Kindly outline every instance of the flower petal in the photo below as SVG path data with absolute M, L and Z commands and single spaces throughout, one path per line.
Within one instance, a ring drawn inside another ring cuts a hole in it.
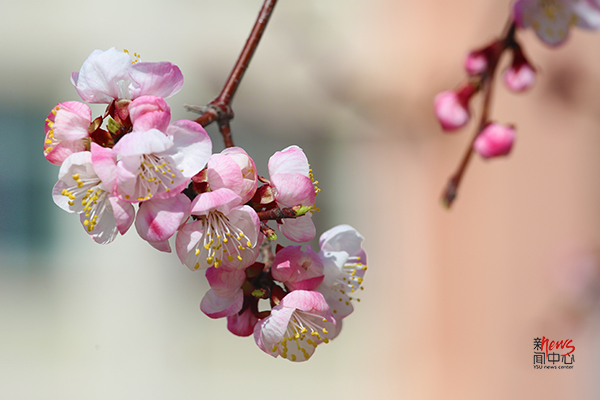
M 277 190 L 275 195 L 278 205 L 285 207 L 292 207 L 300 204 L 306 206 L 310 206 L 314 205 L 315 197 L 315 189 L 311 179 L 298 173 L 289 174 L 276 174 L 271 176 L 271 185 Z
M 243 337 L 249 336 L 253 334 L 254 328 L 259 320 L 252 312 L 250 308 L 247 308 L 244 312 L 240 314 L 238 313 L 227 316 L 227 327 L 229 331 L 235 335 Z
M 128 107 L 129 114 L 133 127 L 133 131 L 148 131 L 152 129 L 156 129 L 162 132 L 166 132 L 170 122 L 171 116 L 171 112 L 170 107 L 163 98 L 154 96 L 142 96 L 132 101 Z
M 168 125 L 167 134 L 174 144 L 166 153 L 171 156 L 175 164 L 176 168 L 182 172 L 183 176 L 190 178 L 203 169 L 210 157 L 212 152 L 212 143 L 209 136 L 201 125 L 193 121 L 185 120 L 180 120 Z
M 141 238 L 150 242 L 162 242 L 169 239 L 177 230 L 181 224 L 189 216 L 188 211 L 191 202 L 187 196 L 183 194 L 178 194 L 177 196 L 167 199 L 154 199 L 141 203 L 136 218 L 135 223 L 136 229 Z
M 165 151 L 173 146 L 173 142 L 162 132 L 156 129 L 151 129 L 147 131 L 134 131 L 126 135 L 113 147 L 113 151 L 117 156 L 122 157 L 144 155 L 160 153 Z
M 131 60 L 130 56 L 123 52 L 117 50 L 113 47 L 106 51 L 96 50 L 91 54 L 81 67 L 79 73 L 75 72 L 72 74 L 71 81 L 79 94 L 84 101 L 91 103 L 109 103 L 113 100 L 120 97 L 120 86 L 125 81 L 129 81 L 128 69 L 131 65 Z
M 309 171 L 309 167 L 308 160 L 302 149 L 296 145 L 292 145 L 281 151 L 276 152 L 273 156 L 270 157 L 268 164 L 269 175 L 272 176 L 279 173 L 298 173 L 308 177 Z
M 215 290 L 211 289 L 207 291 L 202 300 L 200 306 L 201 310 L 208 316 L 211 318 L 219 318 L 226 317 L 230 315 L 238 313 L 241 309 L 243 304 L 243 292 L 240 287 L 234 297 L 226 298 L 219 297 L 215 292 Z
M 289 239 L 298 243 L 310 241 L 316 236 L 316 230 L 314 224 L 312 221 L 312 214 L 308 213 L 300 217 L 293 219 L 282 219 L 280 223 L 277 225 L 280 231 Z
M 175 94 L 181 90 L 183 83 L 183 76 L 179 68 L 175 65 L 169 62 L 139 62 L 130 66 L 128 73 L 132 82 L 129 89 L 132 98 L 137 98 L 142 96 L 149 95 L 167 98 Z

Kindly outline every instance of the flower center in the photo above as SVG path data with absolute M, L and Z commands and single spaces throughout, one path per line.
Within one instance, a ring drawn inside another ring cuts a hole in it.
M 214 211 L 205 216 L 201 216 L 204 231 L 203 240 L 198 243 L 195 249 L 195 254 L 209 266 L 214 265 L 217 269 L 225 258 L 231 263 L 235 258 L 239 261 L 243 261 L 243 253 L 249 248 L 253 248 L 255 244 L 254 245 L 241 229 L 231 224 L 228 218 L 222 212 Z M 195 269 L 200 268 L 200 260 L 195 264 Z
M 101 216 L 108 204 L 108 192 L 100 188 L 101 181 L 98 179 L 81 179 L 79 174 L 73 174 L 71 178 L 76 182 L 76 186 L 70 187 L 62 190 L 61 194 L 69 198 L 68 203 L 77 214 L 85 213 L 85 219 L 83 223 L 88 232 L 92 232 L 98 223 L 99 216 Z
M 321 315 L 307 311 L 295 310 L 289 322 L 284 336 L 281 341 L 274 345 L 272 352 L 279 350 L 282 357 L 287 359 L 289 354 L 291 361 L 296 361 L 299 356 L 303 356 L 307 360 L 319 343 L 329 343 L 329 337 L 335 333 L 335 326 Z
M 172 188 L 178 185 L 183 177 L 177 171 L 170 168 L 170 162 L 165 159 L 165 157 L 150 154 L 148 155 L 143 155 L 139 173 L 139 185 L 136 185 L 136 190 L 135 194 L 138 201 L 143 201 L 148 200 L 162 188 L 165 192 L 169 192 Z

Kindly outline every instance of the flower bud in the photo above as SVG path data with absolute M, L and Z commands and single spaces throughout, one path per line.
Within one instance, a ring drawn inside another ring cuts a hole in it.
M 465 59 L 464 67 L 468 75 L 473 76 L 484 73 L 492 63 L 496 63 L 503 49 L 502 43 L 495 41 L 483 48 L 471 51 Z
M 532 87 L 535 82 L 536 72 L 533 66 L 528 61 L 519 46 L 514 49 L 512 62 L 510 67 L 503 73 L 503 79 L 507 87 L 514 92 L 522 92 Z
M 467 124 L 470 118 L 470 112 L 468 108 L 468 102 L 476 90 L 474 86 L 469 83 L 458 91 L 445 91 L 437 94 L 434 100 L 434 110 L 437 118 L 441 125 L 443 130 L 448 131 L 456 130 Z
M 495 123 L 489 123 L 477 137 L 473 145 L 475 151 L 485 159 L 501 156 L 508 155 L 510 152 L 515 139 L 515 130 L 513 126 L 503 125 Z

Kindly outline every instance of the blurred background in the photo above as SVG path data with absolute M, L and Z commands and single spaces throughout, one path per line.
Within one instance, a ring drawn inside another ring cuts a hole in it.
M 94 49 L 124 48 L 142 55 L 142 61 L 170 61 L 180 67 L 186 80 L 182 92 L 169 99 L 174 119 L 196 118 L 182 109 L 184 104 L 206 104 L 218 94 L 256 18 L 262 0 L 80 1 L 26 1 L 2 3 L 0 86 L 0 399 L 172 399 L 278 397 L 293 399 L 505 399 L 510 398 L 599 399 L 600 321 L 598 317 L 600 226 L 600 68 L 600 34 L 573 30 L 565 47 L 548 49 L 529 30 L 518 35 L 541 74 L 532 91 L 516 96 L 498 84 L 491 113 L 495 121 L 517 125 L 517 143 L 509 158 L 489 161 L 474 158 L 452 211 L 441 208 L 439 197 L 473 133 L 474 124 L 456 134 L 443 134 L 433 116 L 432 99 L 438 91 L 454 88 L 463 78 L 462 61 L 468 50 L 485 45 L 504 29 L 511 1 L 281 0 L 233 103 L 236 117 L 232 124 L 235 142 L 253 157 L 264 176 L 269 155 L 294 143 L 304 148 L 322 190 L 316 201 L 322 211 L 314 218 L 319 234 L 340 222 L 351 224 L 363 234 L 370 263 L 361 300 L 336 341 L 320 347 L 310 362 L 297 364 L 267 356 L 256 347 L 252 338 L 233 337 L 226 329 L 224 320 L 210 320 L 197 307 L 208 286 L 202 273 L 192 273 L 172 254 L 160 254 L 139 238 L 134 229 L 105 247 L 97 245 L 84 233 L 78 219 L 54 206 L 50 193 L 59 170 L 42 157 L 44 120 L 56 103 L 79 98 L 69 79 Z M 573 370 L 533 370 L 533 338 L 544 336 L 553 340 L 571 339 L 576 347 Z M 215 153 L 224 148 L 217 131 L 209 127 Z

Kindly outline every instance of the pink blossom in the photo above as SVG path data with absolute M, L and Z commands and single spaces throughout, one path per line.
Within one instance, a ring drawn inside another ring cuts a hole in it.
M 301 290 L 295 290 L 286 295 L 277 306 L 272 309 L 269 317 L 265 318 L 255 325 L 254 332 L 254 337 L 257 344 L 263 351 L 274 357 L 281 356 L 291 361 L 305 361 L 310 358 L 319 344 L 329 342 L 335 331 L 335 321 L 322 294 L 318 292 Z
M 135 212 L 132 205 L 122 201 L 112 195 L 112 188 L 114 184 L 114 172 L 110 171 L 112 163 L 113 169 L 115 160 L 109 161 L 113 156 L 110 150 L 102 148 L 92 142 L 92 152 L 86 151 L 74 153 L 65 160 L 59 171 L 59 180 L 53 190 L 53 199 L 58 206 L 71 213 L 79 214 L 81 222 L 85 230 L 97 243 L 106 244 L 114 240 L 118 232 L 124 234 L 132 224 Z
M 513 55 L 513 60 L 510 67 L 503 73 L 503 79 L 508 88 L 516 92 L 522 92 L 532 87 L 535 82 L 536 76 L 536 72 L 532 65 L 528 61 L 520 48 L 515 48 Z
M 484 159 L 507 155 L 510 153 L 515 139 L 515 127 L 502 125 L 495 123 L 489 123 L 477 137 L 473 145 L 475 151 L 481 155 Z
M 181 261 L 192 270 L 205 269 L 213 266 L 218 267 L 222 265 L 228 268 L 242 270 L 254 263 L 258 255 L 260 242 L 262 238 L 260 231 L 260 221 L 257 214 L 251 207 L 241 204 L 241 198 L 231 190 L 224 188 L 215 191 L 199 194 L 191 204 L 191 214 L 196 216 L 197 220 L 185 225 L 179 230 L 176 240 L 177 253 Z
M 567 38 L 570 27 L 575 25 L 581 28 L 588 29 L 597 29 L 600 25 L 600 8 L 597 0 L 519 0 L 514 4 L 513 13 L 516 25 L 521 28 L 533 27 L 538 37 L 545 43 L 551 46 L 557 46 L 563 43 Z
M 485 72 L 488 66 L 488 59 L 485 53 L 481 51 L 473 51 L 468 54 L 465 60 L 465 68 L 466 72 L 470 75 L 477 75 Z
M 217 318 L 226 317 L 237 313 L 242 309 L 244 294 L 241 287 L 246 279 L 246 275 L 243 270 L 220 268 L 211 267 L 206 270 L 206 276 L 211 288 L 205 295 L 202 300 L 200 307 L 203 312 L 211 318 Z
M 225 148 L 221 153 L 212 155 L 207 164 L 207 181 L 211 190 L 226 188 L 231 190 L 241 197 L 241 203 L 246 203 L 252 198 L 257 189 L 258 179 L 255 163 L 244 150 L 238 147 Z
M 153 63 L 132 61 L 128 54 L 117 50 L 113 47 L 106 51 L 95 50 L 84 63 L 79 71 L 72 74 L 71 81 L 83 100 L 90 103 L 110 103 L 116 99 L 133 99 L 147 95 L 157 96 L 167 98 L 178 92 L 183 84 L 183 77 L 178 67 L 168 62 L 161 62 Z
M 468 84 L 458 91 L 445 91 L 437 94 L 434 100 L 434 110 L 437 118 L 441 125 L 443 130 L 448 131 L 454 131 L 466 125 L 470 119 L 470 112 L 468 106 L 471 97 L 476 91 L 472 84 Z
M 54 107 L 46 119 L 45 128 L 44 156 L 53 164 L 60 165 L 67 157 L 76 152 L 88 150 L 90 133 L 89 129 L 91 122 L 91 111 L 89 107 L 82 103 L 74 101 L 60 103 Z
M 285 284 L 289 290 L 314 290 L 323 282 L 323 265 L 317 254 L 316 254 L 309 245 L 304 252 L 301 246 L 286 246 L 277 252 L 272 265 L 271 272 L 274 279 Z
M 163 98 L 146 96 L 137 99 L 131 102 L 133 131 L 124 136 L 113 148 L 114 153 L 120 158 L 117 165 L 118 178 L 116 192 L 121 199 L 130 202 L 139 202 L 148 200 L 153 197 L 163 199 L 175 196 L 186 187 L 191 177 L 198 173 L 205 165 L 210 156 L 212 144 L 205 130 L 198 124 L 192 121 L 181 120 L 166 126 L 166 122 L 170 117 L 170 110 Z M 159 130 L 166 128 L 166 132 Z
M 360 289 L 363 289 L 362 284 L 367 267 L 367 260 L 366 253 L 362 248 L 363 236 L 350 225 L 339 225 L 323 233 L 320 238 L 320 249 L 319 256 L 324 266 L 324 280 L 318 289 L 324 296 L 332 311 L 333 315 L 337 322 L 335 337 L 341 328 L 341 320 L 353 312 L 352 300 L 354 300 L 354 293 Z
M 270 185 L 274 191 L 277 207 L 292 207 L 298 205 L 313 207 L 315 199 L 315 188 L 311 179 L 308 161 L 302 149 L 294 145 L 275 153 L 269 160 L 268 166 L 270 178 Z M 313 239 L 316 233 L 311 212 L 294 219 L 283 219 L 278 224 L 278 228 L 287 238 L 296 242 L 305 242 Z

